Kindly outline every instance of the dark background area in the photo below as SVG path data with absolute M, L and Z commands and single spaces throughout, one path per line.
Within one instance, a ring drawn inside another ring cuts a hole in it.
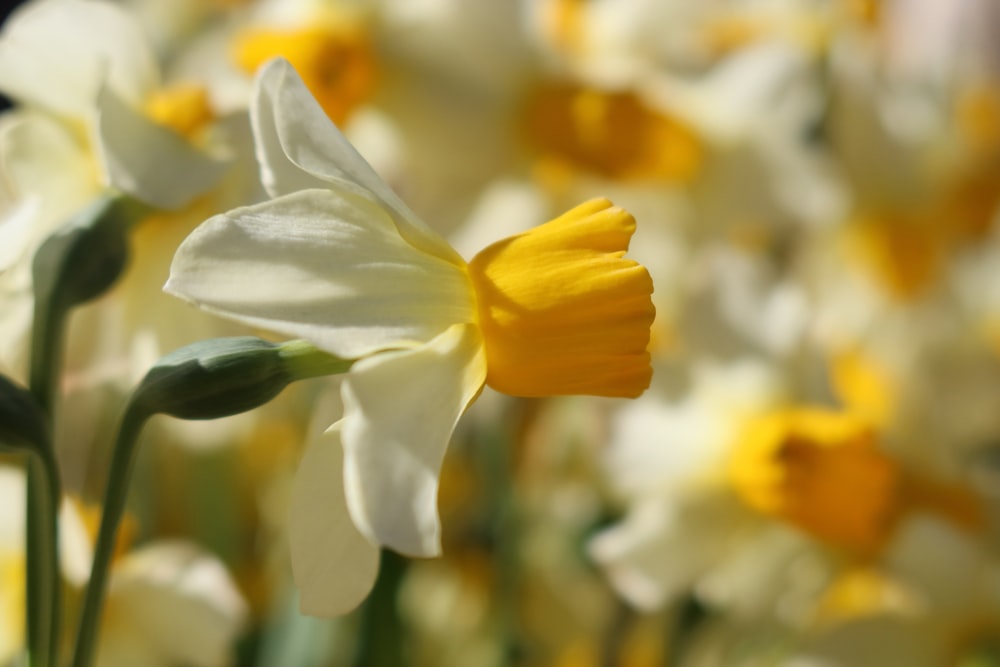
M 0 2 L 0 25 L 4 22 L 9 14 L 18 6 L 22 4 L 23 0 L 4 0 Z M 10 107 L 10 101 L 0 93 L 0 111 L 4 110 Z

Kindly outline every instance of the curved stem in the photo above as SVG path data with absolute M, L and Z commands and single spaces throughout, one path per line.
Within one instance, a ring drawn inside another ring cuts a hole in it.
M 121 274 L 128 254 L 126 230 L 129 224 L 144 213 L 146 208 L 120 193 L 108 191 L 97 198 L 47 239 L 36 251 L 32 264 L 34 298 L 33 339 L 30 354 L 29 389 L 52 431 L 58 381 L 62 362 L 65 327 L 70 309 L 103 294 Z M 61 585 L 58 548 L 58 515 L 61 498 L 61 483 L 53 445 L 51 440 L 41 444 L 28 465 L 26 530 L 27 644 L 32 667 L 49 667 L 58 659 L 61 618 Z
M 61 483 L 52 443 L 47 442 L 32 453 L 27 463 L 26 544 L 26 638 L 30 666 L 49 667 L 57 660 L 61 630 L 61 614 L 62 590 L 59 565 L 58 515 L 61 498 Z M 58 308 L 41 309 L 35 312 L 35 336 L 31 349 L 30 390 L 50 427 L 52 423 L 56 373 L 61 364 L 61 345 L 64 320 Z
M 26 547 L 29 557 L 26 561 L 27 633 L 29 661 L 32 666 L 48 666 L 54 664 L 58 654 L 58 641 L 61 629 L 61 601 L 57 518 L 60 495 L 58 476 L 50 449 L 44 454 L 33 452 L 27 461 L 27 502 Z
M 25 522 L 27 559 L 25 563 L 27 623 L 26 627 L 29 661 L 32 666 L 47 667 L 57 657 L 62 608 L 62 587 L 60 583 L 57 515 L 59 510 L 60 492 L 59 470 L 55 460 L 55 453 L 50 444 L 46 447 L 36 451 L 29 458 L 27 468 L 27 514 Z M 56 370 L 61 367 L 62 337 L 64 319 L 59 308 L 39 306 L 36 300 L 35 335 L 31 348 L 30 385 L 32 394 L 50 426 L 52 422 Z
M 137 408 L 130 402 L 122 419 L 113 451 L 105 495 L 101 520 L 89 582 L 86 591 L 77 634 L 72 665 L 76 667 L 89 667 L 92 663 L 97 640 L 110 567 L 113 556 L 117 531 L 124 513 L 132 471 L 134 467 L 136 444 L 140 433 L 150 413 Z

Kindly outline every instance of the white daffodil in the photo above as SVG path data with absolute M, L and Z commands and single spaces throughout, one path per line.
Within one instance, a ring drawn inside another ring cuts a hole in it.
M 0 197 L 0 324 L 4 332 L 0 360 L 6 371 L 23 377 L 32 306 L 31 260 L 42 241 L 110 186 L 158 209 L 179 209 L 219 183 L 231 162 L 213 154 L 229 152 L 229 135 L 216 122 L 206 92 L 194 86 L 163 85 L 155 57 L 135 16 L 114 4 L 87 0 L 42 0 L 25 4 L 8 19 L 0 33 L 0 89 L 17 104 L 0 122 L 0 178 L 5 182 Z M 142 238 L 138 240 L 136 254 L 144 267 L 150 266 Z M 165 235 L 151 232 L 162 250 Z M 159 287 L 163 279 L 161 274 L 153 282 Z M 231 183 L 217 189 L 234 189 Z M 118 343 L 118 352 L 128 347 Z M 177 241 L 166 252 L 168 258 Z
M 246 617 L 246 605 L 228 573 L 217 559 L 184 542 L 156 542 L 128 552 L 114 560 L 96 660 L 98 667 L 189 664 L 201 667 L 215 667 L 228 663 L 232 644 Z M 25 479 L 22 469 L 0 464 L 0 642 L 0 664 L 6 665 L 22 650 L 24 637 L 24 543 Z M 60 515 L 61 569 L 63 575 L 74 588 L 85 585 L 94 553 L 85 515 L 73 501 L 64 501 Z
M 912 517 L 924 513 L 972 534 L 984 529 L 982 501 L 972 491 L 930 467 L 913 465 L 912 456 L 893 450 L 891 439 L 872 421 L 877 412 L 864 404 L 839 409 L 788 403 L 789 378 L 775 377 L 774 366 L 742 362 L 700 376 L 691 393 L 683 401 L 669 402 L 653 393 L 619 411 L 607 462 L 612 485 L 630 502 L 623 521 L 600 532 L 591 543 L 591 555 L 604 567 L 614 587 L 631 603 L 643 609 L 659 609 L 687 590 L 732 612 L 760 612 L 766 605 L 793 625 L 808 621 L 823 588 L 849 563 L 886 563 L 905 523 Z M 809 563 L 802 576 L 782 573 L 791 562 Z
M 216 558 L 185 542 L 162 541 L 147 545 L 126 554 L 114 562 L 102 624 L 96 663 L 99 667 L 123 667 L 129 665 L 167 666 L 181 664 L 201 667 L 219 667 L 231 662 L 234 641 L 244 624 L 247 614 L 247 606 L 226 569 Z
M 190 89 L 167 91 L 161 84 L 159 68 L 137 18 L 114 4 L 89 0 L 37 0 L 19 9 L 8 19 L 0 36 L 0 89 L 30 113 L 39 113 L 59 121 L 90 157 L 89 172 L 72 174 L 98 186 L 111 186 L 160 209 L 177 209 L 211 186 L 222 173 L 223 163 L 199 150 L 180 134 L 206 112 L 205 98 Z
M 588 394 L 635 397 L 649 384 L 651 370 L 647 346 L 652 318 L 651 282 L 645 268 L 623 257 L 635 225 L 631 215 L 603 200 L 593 200 L 540 227 L 489 246 L 468 263 L 412 213 L 362 159 L 328 119 L 287 61 L 275 60 L 260 72 L 251 111 L 264 182 L 274 200 L 213 217 L 196 230 L 178 249 L 166 290 L 208 309 L 249 324 L 307 339 L 335 355 L 358 360 L 342 382 L 344 417 L 306 454 L 296 484 L 290 521 L 293 567 L 307 613 L 336 614 L 357 604 L 370 587 L 377 544 L 414 556 L 434 556 L 440 552 L 440 530 L 436 504 L 439 468 L 455 423 L 485 385 L 512 395 Z M 337 486 L 342 459 L 345 508 Z

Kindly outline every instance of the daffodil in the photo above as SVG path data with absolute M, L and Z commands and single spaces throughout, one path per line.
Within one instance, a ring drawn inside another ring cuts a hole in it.
M 913 517 L 927 516 L 971 534 L 983 528 L 982 501 L 966 487 L 908 468 L 900 458 L 883 451 L 883 436 L 862 411 L 809 406 L 781 407 L 784 391 L 771 367 L 746 361 L 700 376 L 690 396 L 678 404 L 656 403 L 654 395 L 642 398 L 620 413 L 608 460 L 613 483 L 632 496 L 625 520 L 599 533 L 591 543 L 591 555 L 603 565 L 613 585 L 632 605 L 649 610 L 661 608 L 689 589 L 701 599 L 734 611 L 760 611 L 765 604 L 779 607 L 814 598 L 850 563 L 882 567 L 889 562 L 902 530 Z M 812 575 L 797 579 L 782 572 L 791 561 L 811 562 Z M 799 626 L 807 615 L 787 619 Z
M 341 384 L 344 415 L 305 455 L 297 480 L 290 520 L 293 567 L 307 613 L 332 614 L 348 610 L 367 594 L 376 570 L 377 544 L 414 556 L 434 556 L 440 552 L 440 528 L 436 505 L 439 468 L 456 421 L 486 385 L 517 397 L 571 394 L 636 397 L 646 389 L 652 374 L 647 346 L 653 314 L 651 281 L 644 267 L 624 257 L 635 223 L 630 215 L 606 200 L 592 200 L 535 229 L 491 245 L 468 262 L 410 211 L 330 122 L 287 61 L 274 60 L 258 74 L 251 112 L 264 182 L 274 199 L 211 218 L 193 232 L 177 251 L 166 290 L 211 311 L 257 326 L 306 339 L 337 356 L 357 360 Z
M 177 89 L 164 87 L 152 48 L 135 16 L 111 3 L 88 0 L 35 0 L 13 14 L 0 35 L 0 90 L 22 106 L 32 123 L 54 120 L 63 134 L 61 142 L 75 143 L 83 153 L 80 169 L 67 176 L 85 183 L 111 186 L 158 208 L 177 209 L 213 185 L 223 172 L 224 163 L 202 151 L 182 135 L 209 110 L 208 97 L 189 88 Z M 33 155 L 36 165 L 47 165 L 57 174 L 68 165 L 45 161 L 46 154 Z
M 158 209 L 179 210 L 207 191 L 234 190 L 236 160 L 229 130 L 214 115 L 207 91 L 198 87 L 165 82 L 147 37 L 134 13 L 116 4 L 87 0 L 41 0 L 25 3 L 4 23 L 0 36 L 0 90 L 17 105 L 2 115 L 0 126 L 0 238 L 0 330 L 0 363 L 8 373 L 24 376 L 33 301 L 31 261 L 41 242 L 109 187 Z M 157 294 L 167 268 L 153 259 L 157 252 L 168 260 L 179 238 L 169 238 L 176 226 L 150 224 L 136 237 L 134 273 L 154 273 Z M 112 345 L 118 355 L 138 342 L 132 338 Z M 129 312 L 112 315 L 132 323 L 140 318 Z M 134 300 L 149 306 L 148 294 Z M 176 347 L 168 341 L 157 353 Z M 188 226 L 173 235 L 182 237 Z
M 122 665 L 171 665 L 180 663 L 207 667 L 225 664 L 234 639 L 246 619 L 246 605 L 230 576 L 219 560 L 184 541 L 157 541 L 131 551 L 122 543 L 122 553 L 115 561 L 111 577 L 107 609 L 102 622 L 97 665 L 103 667 Z M 22 469 L 0 464 L 0 569 L 0 664 L 7 665 L 23 649 L 24 603 L 24 527 L 25 479 Z M 66 498 L 60 511 L 61 572 L 74 589 L 85 585 L 94 553 L 89 518 L 79 503 Z

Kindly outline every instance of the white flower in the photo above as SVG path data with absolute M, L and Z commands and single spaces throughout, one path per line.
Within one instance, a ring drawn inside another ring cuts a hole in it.
M 278 59 L 261 70 L 251 111 L 263 180 L 274 200 L 217 216 L 203 224 L 179 248 L 165 290 L 248 324 L 307 339 L 337 356 L 357 360 L 341 386 L 345 415 L 306 455 L 296 483 L 291 520 L 293 566 L 306 612 L 339 614 L 360 602 L 371 584 L 355 572 L 374 575 L 375 545 L 384 545 L 408 555 L 433 556 L 440 552 L 440 528 L 436 505 L 439 468 L 456 421 L 486 383 L 508 394 L 530 396 L 579 393 L 636 397 L 648 384 L 651 372 L 647 347 L 652 316 L 651 283 L 644 268 L 623 256 L 635 225 L 630 215 L 605 200 L 593 200 L 536 229 L 491 245 L 468 263 L 406 207 L 333 127 L 288 63 Z M 337 489 L 342 457 L 344 489 Z
M 206 667 L 214 667 L 227 663 L 232 644 L 246 617 L 246 605 L 221 562 L 185 542 L 157 542 L 125 554 L 113 562 L 96 663 L 100 667 L 174 665 L 180 663 Z M 0 664 L 5 664 L 22 649 L 24 637 L 24 543 L 25 481 L 22 469 L 0 465 L 0 643 Z M 84 586 L 90 569 L 93 549 L 84 518 L 74 502 L 65 500 L 60 513 L 61 572 L 74 587 Z
M 139 24 L 132 15 L 113 4 L 88 0 L 38 0 L 19 9 L 5 24 L 0 39 L 0 90 L 33 113 L 39 112 L 59 121 L 70 132 L 84 135 L 81 149 L 91 154 L 90 174 L 77 173 L 72 176 L 93 183 L 96 162 L 98 183 L 118 189 L 158 208 L 177 209 L 211 186 L 221 174 L 224 164 L 201 152 L 175 132 L 154 121 L 143 111 L 161 84 L 158 66 Z M 47 162 L 57 173 L 64 165 Z M 45 161 L 44 153 L 33 156 Z

